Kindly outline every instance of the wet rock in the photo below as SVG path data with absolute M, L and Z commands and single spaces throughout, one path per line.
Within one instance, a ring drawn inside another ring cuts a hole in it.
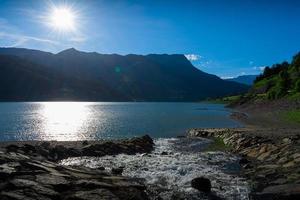
M 145 192 L 145 187 L 142 182 L 132 178 L 127 178 L 120 176 L 123 167 L 113 169 L 114 173 L 119 176 L 112 176 L 102 171 L 105 169 L 93 169 L 82 167 L 72 167 L 62 166 L 52 161 L 37 159 L 36 155 L 41 149 L 47 150 L 39 145 L 37 149 L 37 153 L 33 153 L 35 146 L 23 146 L 16 148 L 18 153 L 10 152 L 0 152 L 0 200 L 51 200 L 58 199 L 62 200 L 69 199 L 141 199 L 148 199 Z M 58 156 L 74 154 L 73 149 L 57 146 L 53 148 L 49 146 L 49 152 L 54 151 Z M 29 152 L 25 156 L 20 149 Z M 118 144 L 115 144 L 114 148 L 118 148 Z M 107 151 L 109 151 L 109 147 L 106 145 Z M 64 155 L 62 150 L 66 150 Z
M 51 144 L 50 142 L 46 141 L 44 142 L 42 142 L 40 146 L 43 148 L 48 149 L 50 148 Z
M 251 195 L 254 199 L 261 200 L 275 200 L 273 199 L 288 200 L 299 199 L 300 197 L 300 184 L 286 184 L 282 185 L 270 186 L 264 189 L 263 190 L 262 192 L 253 194 Z
M 267 159 L 271 154 L 271 151 L 267 151 L 267 152 L 262 153 L 257 159 L 262 161 Z
M 293 161 L 291 161 L 283 165 L 284 168 L 287 168 L 295 166 L 295 162 Z
M 101 166 L 96 168 L 99 170 L 100 170 L 104 171 L 105 169 L 105 167 Z
M 201 137 L 214 136 L 223 139 L 224 143 L 232 146 L 232 152 L 237 153 L 246 158 L 251 158 L 247 164 L 247 160 L 241 159 L 240 163 L 243 167 L 243 173 L 253 184 L 253 191 L 261 191 L 261 188 L 267 188 L 265 187 L 281 184 L 292 183 L 296 184 L 300 183 L 298 174 L 300 173 L 299 168 L 300 170 L 300 154 L 299 147 L 300 143 L 299 139 L 300 135 L 290 136 L 283 136 L 286 138 L 281 139 L 270 137 L 270 134 L 262 135 L 253 134 L 252 130 L 244 129 L 237 130 L 235 129 L 192 129 L 187 136 L 191 137 Z
M 5 192 L 7 191 L 2 191 L 0 194 L 1 200 L 36 200 L 33 198 L 31 198 L 27 196 L 22 192 L 18 191 L 14 191 L 10 192 L 11 191 Z
M 290 156 L 293 158 L 294 159 L 300 158 L 300 153 L 296 153 Z
M 162 151 L 160 155 L 168 155 L 168 152 L 164 151 L 163 152 Z
M 35 146 L 29 144 L 25 144 L 20 148 L 26 153 L 30 153 L 28 152 L 35 153 L 36 151 L 36 150 Z
M 209 179 L 203 177 L 199 177 L 194 179 L 191 181 L 191 186 L 196 189 L 202 192 L 209 193 L 211 192 L 211 183 Z
M 113 168 L 111 169 L 111 173 L 115 175 L 121 175 L 123 173 L 124 169 L 124 167 L 119 167 L 117 168 Z
M 99 199 L 104 200 L 119 200 L 119 198 L 113 194 L 113 193 L 106 189 L 94 189 L 96 190 L 84 191 L 79 191 L 74 194 L 71 195 L 66 198 L 66 200 L 95 200 Z
M 7 163 L 0 165 L 0 180 L 3 179 L 5 179 L 11 176 L 15 173 L 17 172 L 17 171 L 14 166 L 16 165 L 13 165 L 12 167 L 11 163 Z M 18 164 L 17 162 L 16 164 Z
M 277 164 L 282 164 L 287 162 L 288 160 L 288 158 L 287 157 L 284 157 L 280 158 L 277 162 Z
M 242 157 L 239 161 L 240 166 L 241 165 L 245 165 L 249 163 L 250 162 L 246 157 Z
M 19 146 L 12 144 L 10 145 L 9 145 L 5 147 L 7 152 L 17 152 L 19 150 Z
M 65 179 L 64 177 L 51 175 L 52 174 L 38 174 L 40 175 L 36 175 L 36 182 L 41 183 L 39 184 L 51 185 L 57 187 L 63 187 L 69 184 L 70 182 Z

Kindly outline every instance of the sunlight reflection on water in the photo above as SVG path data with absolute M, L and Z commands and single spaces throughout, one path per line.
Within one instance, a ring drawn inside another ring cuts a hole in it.
M 87 125 L 88 119 L 92 113 L 89 110 L 88 103 L 66 102 L 47 102 L 42 104 L 43 107 L 40 111 L 43 118 L 43 135 L 40 135 L 41 139 L 45 139 L 51 137 L 51 135 L 55 136 L 56 140 L 80 140 L 85 139 L 82 128 Z
M 235 127 L 241 125 L 228 117 L 230 113 L 228 109 L 219 104 L 191 103 L 168 103 L 142 102 L 138 103 L 118 102 L 20 102 L 18 103 L 0 103 L 0 141 L 15 140 L 84 140 L 107 139 L 116 139 L 125 138 L 147 134 L 154 138 L 160 138 L 173 137 L 184 134 L 187 129 L 198 127 L 206 128 L 211 127 Z

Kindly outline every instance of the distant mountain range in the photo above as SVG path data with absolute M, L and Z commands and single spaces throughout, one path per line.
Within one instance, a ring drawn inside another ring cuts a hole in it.
M 243 84 L 249 85 L 249 86 L 253 85 L 254 81 L 258 75 L 244 75 L 240 76 L 237 76 L 239 77 L 226 79 L 224 80 L 232 81 Z
M 223 80 L 214 75 L 208 74 L 197 69 L 188 61 L 184 55 L 179 54 L 171 55 L 163 54 L 138 55 L 130 54 L 125 56 L 114 54 L 105 54 L 81 52 L 73 48 L 65 50 L 57 54 L 35 50 L 16 48 L 0 48 L 0 101 L 34 101 L 67 100 L 90 101 L 198 101 L 209 97 L 212 98 L 222 96 L 239 94 L 248 91 L 248 86 L 230 81 Z

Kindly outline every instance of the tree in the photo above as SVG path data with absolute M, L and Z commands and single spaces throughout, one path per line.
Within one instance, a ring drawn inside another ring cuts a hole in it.
M 300 71 L 300 52 L 298 53 L 294 56 L 293 55 L 292 66 L 295 67 L 298 72 Z
M 300 79 L 296 81 L 295 88 L 296 92 L 300 92 Z
M 285 70 L 284 70 L 280 72 L 279 75 L 280 78 L 279 83 L 279 87 L 284 89 L 287 90 L 290 86 L 290 80 L 288 72 Z

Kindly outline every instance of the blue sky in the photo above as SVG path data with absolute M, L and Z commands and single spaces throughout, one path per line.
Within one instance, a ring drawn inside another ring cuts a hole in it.
M 189 55 L 191 62 L 198 68 L 206 72 L 215 74 L 221 77 L 232 77 L 244 74 L 258 74 L 264 66 L 290 59 L 296 52 L 300 51 L 300 1 L 292 0 L 225 0 L 193 1 L 185 0 L 179 1 L 157 0 L 147 1 L 79 0 L 75 1 L 35 0 L 0 0 L 0 46 L 11 47 L 20 47 L 31 48 L 54 52 L 55 53 L 67 48 L 74 47 L 83 51 L 95 51 L 101 53 L 135 54 L 166 53 L 170 54 L 177 53 Z M 76 15 L 76 31 L 68 32 L 61 32 L 53 29 L 46 24 L 47 18 L 50 14 L 52 5 L 59 7 L 69 7 Z

